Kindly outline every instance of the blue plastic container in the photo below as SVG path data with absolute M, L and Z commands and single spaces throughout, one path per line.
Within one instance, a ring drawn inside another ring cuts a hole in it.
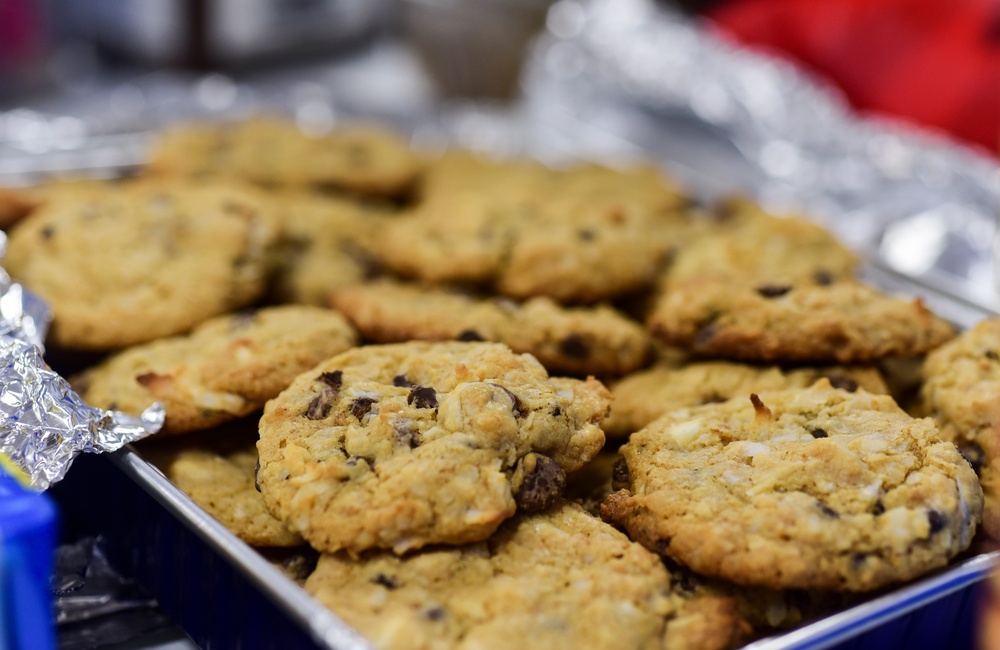
M 54 623 L 49 586 L 53 560 L 57 525 L 57 510 L 52 500 L 45 495 L 33 492 L 25 488 L 0 466 L 0 650 L 48 650 L 56 647 Z

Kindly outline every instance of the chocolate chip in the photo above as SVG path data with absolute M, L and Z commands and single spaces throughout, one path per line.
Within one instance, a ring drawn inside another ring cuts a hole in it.
M 536 453 L 528 453 L 518 463 L 512 478 L 512 488 L 515 493 L 515 498 L 518 508 L 526 512 L 536 512 L 544 510 L 553 504 L 564 492 L 566 485 L 566 476 L 564 471 L 552 458 Z
M 310 403 L 304 415 L 307 419 L 316 420 L 321 420 L 327 418 L 336 399 L 336 391 L 328 387 L 324 387 L 321 391 Z
M 871 511 L 875 516 L 879 516 L 885 512 L 885 507 L 881 499 L 880 499 L 875 502 L 876 503 L 872 506 Z
M 343 380 L 343 374 L 342 369 L 327 373 L 322 373 L 317 379 L 334 389 L 338 389 L 342 386 Z
M 446 610 L 442 607 L 438 606 L 427 609 L 424 613 L 424 615 L 428 620 L 435 621 L 439 621 L 443 619 L 446 615 Z
M 429 409 L 436 408 L 438 404 L 436 396 L 436 391 L 431 387 L 427 387 L 417 386 L 412 389 L 407 398 L 407 404 L 415 407 L 419 409 Z
M 616 490 L 629 488 L 630 476 L 628 465 L 624 458 L 620 457 L 613 463 L 612 480 L 612 487 Z
M 825 515 L 832 518 L 839 519 L 840 517 L 839 513 L 835 510 L 826 504 L 821 501 L 818 501 L 819 508 L 823 513 Z
M 493 383 L 489 385 L 502 389 L 509 397 L 512 403 L 512 411 L 516 418 L 522 419 L 527 416 L 530 410 L 525 407 L 517 396 L 509 389 L 501 385 Z
M 351 404 L 350 409 L 352 414 L 360 421 L 370 412 L 373 405 L 379 401 L 375 398 L 367 397 L 357 397 Z
M 809 433 L 815 438 L 828 438 L 828 433 L 824 429 L 820 428 L 816 428 Z
M 302 581 L 306 579 L 312 574 L 316 567 L 319 559 L 319 554 L 313 552 L 307 551 L 303 553 L 298 553 L 282 560 L 280 564 L 282 568 L 293 580 Z
M 404 445 L 412 449 L 418 447 L 422 442 L 421 436 L 413 421 L 405 418 L 401 418 L 393 422 L 394 434 L 394 439 L 397 444 Z
M 259 479 L 260 469 L 261 469 L 259 457 L 255 465 L 254 476 L 254 487 L 259 494 L 261 491 Z
M 389 590 L 394 590 L 399 588 L 400 584 L 397 580 L 380 572 L 369 580 L 373 583 L 384 587 Z
M 1000 361 L 1000 355 L 996 351 L 992 350 L 988 350 L 983 354 L 987 358 L 993 361 Z
M 661 556 L 666 557 L 671 543 L 671 538 L 668 537 L 657 540 L 655 546 L 655 552 Z
M 814 275 L 814 279 L 817 284 L 821 286 L 828 286 L 832 284 L 834 280 L 834 277 L 832 273 L 823 269 L 821 269 L 816 271 Z
M 772 298 L 779 297 L 788 293 L 792 289 L 791 285 L 763 285 L 756 288 L 757 293 L 766 298 Z
M 478 332 L 473 329 L 466 329 L 459 333 L 455 340 L 466 342 L 473 342 L 486 341 Z
M 968 441 L 958 446 L 959 453 L 965 458 L 978 476 L 986 460 L 984 450 L 976 442 Z
M 862 567 L 867 563 L 868 554 L 859 552 L 851 554 L 851 560 L 852 568 L 856 571 L 860 571 Z
M 52 238 L 55 232 L 54 226 L 45 226 L 41 231 L 41 235 L 43 239 L 48 240 Z
M 829 380 L 832 387 L 845 390 L 852 393 L 856 391 L 859 386 L 857 382 L 849 377 L 843 375 L 833 374 L 822 375 Z
M 579 238 L 584 241 L 588 241 L 593 240 L 595 236 L 594 232 L 588 229 L 584 229 L 577 232 Z
M 727 401 L 726 398 L 714 391 L 701 398 L 701 404 L 706 404 L 719 403 Z
M 413 385 L 405 375 L 401 374 L 395 376 L 392 381 L 393 386 L 400 387 L 412 387 Z
M 560 417 L 562 413 L 561 408 L 560 406 L 555 406 L 551 412 L 552 417 Z
M 719 328 L 714 323 L 713 321 L 709 321 L 699 326 L 694 335 L 693 343 L 695 348 L 701 348 L 707 346 L 715 336 Z
M 564 337 L 560 343 L 560 349 L 561 353 L 569 357 L 574 358 L 583 359 L 588 357 L 590 353 L 590 347 L 586 340 L 578 334 L 574 333 Z
M 932 509 L 928 511 L 927 515 L 930 528 L 930 532 L 932 535 L 943 530 L 947 523 L 946 517 L 938 511 Z

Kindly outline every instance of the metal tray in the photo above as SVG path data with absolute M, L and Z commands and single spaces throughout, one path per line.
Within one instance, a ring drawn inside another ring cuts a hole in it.
M 118 567 L 144 584 L 201 648 L 309 648 L 343 650 L 370 648 L 370 644 L 260 555 L 214 520 L 131 448 L 104 457 L 82 457 L 54 492 L 68 516 L 67 527 L 78 534 L 103 535 L 107 554 Z M 927 577 L 892 590 L 856 606 L 781 635 L 757 641 L 746 647 L 756 650 L 789 650 L 836 647 L 846 649 L 972 648 L 978 584 L 1000 561 L 999 552 L 972 556 Z M 554 161 L 594 156 L 624 158 L 641 157 L 642 147 L 564 116 L 558 127 L 517 117 L 511 120 L 491 114 L 465 111 L 413 129 L 414 139 L 434 143 L 470 145 L 454 135 L 474 131 L 474 142 L 483 142 L 484 124 L 489 135 L 485 142 L 505 141 L 505 149 Z M 28 182 L 53 173 L 79 172 L 88 175 L 113 176 L 130 172 L 142 164 L 148 135 L 142 133 L 93 141 L 84 149 L 51 156 L 0 156 L 0 182 Z M 932 309 L 963 328 L 995 313 L 951 286 L 906 276 L 871 256 L 864 273 L 868 281 L 887 290 L 909 295 L 921 295 Z M 711 185 L 707 197 L 725 189 L 724 183 L 704 177 L 701 186 Z M 96 489 L 103 495 L 101 508 L 93 508 L 91 496 Z M 697 183 L 698 173 L 686 168 L 680 175 Z M 581 139 L 567 137 L 570 132 L 586 133 Z

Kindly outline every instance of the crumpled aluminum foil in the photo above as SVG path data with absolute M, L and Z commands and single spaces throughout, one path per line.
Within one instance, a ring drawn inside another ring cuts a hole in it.
M 942 287 L 985 306 L 999 308 L 994 252 L 1000 199 L 1000 167 L 993 156 L 959 144 L 945 136 L 885 118 L 862 116 L 852 110 L 839 93 L 784 61 L 723 40 L 692 19 L 652 0 L 559 0 L 549 12 L 546 34 L 536 46 L 524 76 L 525 93 L 536 110 L 567 114 L 631 142 L 660 159 L 689 185 L 709 196 L 737 190 L 755 195 L 765 206 L 779 210 L 803 210 L 832 229 L 842 240 L 897 271 Z
M 97 453 L 114 451 L 126 444 L 156 432 L 163 425 L 164 411 L 160 404 L 154 404 L 138 418 L 114 411 L 106 411 L 86 405 L 65 380 L 49 368 L 43 359 L 43 340 L 51 319 L 51 312 L 44 302 L 10 279 L 6 272 L 0 269 L 0 452 L 27 476 L 31 487 L 43 491 L 64 476 L 74 458 L 81 452 Z M 0 232 L 0 258 L 7 240 Z

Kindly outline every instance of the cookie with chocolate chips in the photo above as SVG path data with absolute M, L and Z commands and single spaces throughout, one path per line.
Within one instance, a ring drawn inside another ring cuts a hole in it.
M 296 376 L 323 360 L 357 344 L 357 335 L 344 318 L 332 310 L 308 306 L 280 306 L 218 317 L 205 322 L 189 335 L 164 339 L 128 349 L 72 379 L 71 383 L 85 401 L 100 408 L 113 409 L 136 415 L 156 401 L 165 407 L 166 419 L 160 436 L 202 429 L 249 414 L 286 388 Z
M 942 441 L 932 420 L 910 418 L 887 396 L 835 389 L 822 379 L 812 387 L 749 395 L 721 403 L 673 411 L 635 434 L 620 450 L 625 463 L 617 477 L 628 486 L 611 495 L 601 506 L 601 517 L 625 528 L 632 539 L 701 573 L 749 586 L 863 591 L 910 579 L 943 565 L 969 545 L 982 512 L 983 496 L 974 473 L 953 443 Z
M 572 308 L 562 307 L 547 298 L 536 298 L 520 303 L 505 299 L 487 299 L 444 289 L 389 282 L 380 282 L 341 288 L 330 293 L 330 304 L 347 316 L 367 340 L 386 343 L 413 340 L 473 340 L 502 342 L 516 352 L 533 354 L 550 372 L 583 375 L 614 376 L 633 370 L 643 365 L 651 356 L 651 339 L 641 326 L 609 306 Z
M 778 366 L 760 366 L 724 361 L 704 361 L 675 366 L 663 364 L 627 376 L 611 386 L 613 401 L 611 413 L 603 426 L 608 437 L 624 437 L 642 428 L 664 414 L 674 409 L 724 401 L 751 393 L 797 387 L 808 387 L 824 376 L 835 387 L 853 392 L 859 388 L 875 393 L 888 393 L 888 389 L 878 369 L 864 366 L 797 367 L 784 369 Z
M 386 129 L 370 126 L 349 126 L 318 135 L 307 135 L 291 121 L 263 116 L 227 124 L 192 124 L 176 127 L 161 134 L 154 144 L 148 171 L 151 175 L 208 178 L 228 178 L 252 183 L 268 188 L 333 188 L 366 195 L 394 197 L 408 192 L 419 176 L 422 164 L 403 139 Z
M 111 350 L 185 332 L 206 319 L 250 304 L 264 292 L 271 251 L 277 236 L 276 220 L 265 198 L 253 190 L 229 185 L 165 184 L 145 182 L 124 186 L 90 187 L 85 191 L 58 191 L 20 223 L 11 235 L 5 266 L 16 279 L 50 303 L 55 317 L 48 341 L 66 349 Z
M 281 235 L 276 251 L 276 269 L 272 280 L 271 295 L 275 301 L 327 306 L 330 290 L 363 282 L 379 271 L 373 252 L 379 232 L 393 212 L 385 206 L 359 202 L 346 198 L 303 192 L 275 193 Z
M 258 435 L 256 419 L 247 418 L 225 425 L 202 436 L 194 436 L 144 443 L 139 450 L 141 456 L 159 468 L 170 481 L 228 529 L 248 544 L 264 547 L 286 547 L 302 545 L 304 541 L 267 512 L 262 499 L 255 487 L 255 473 L 258 459 L 256 444 Z
M 565 473 L 584 465 L 605 443 L 600 426 L 609 405 L 609 394 L 600 382 L 550 377 L 531 355 L 517 355 L 504 345 L 492 343 L 414 343 L 361 347 L 341 354 L 300 375 L 290 387 L 268 403 L 260 423 L 260 488 L 270 511 L 319 550 L 358 553 L 370 548 L 387 548 L 399 553 L 436 543 L 460 544 L 483 540 L 517 510 L 545 509 L 561 491 Z
M 429 187 L 420 203 L 404 218 L 393 222 L 383 233 L 378 251 L 381 263 L 401 276 L 432 282 L 476 283 L 518 300 L 544 295 L 562 303 L 591 303 L 652 286 L 673 250 L 687 233 L 686 209 L 675 192 L 666 185 L 631 177 L 649 174 L 584 168 L 550 173 L 527 189 L 505 191 L 464 188 L 456 184 L 436 191 Z
M 637 649 L 727 648 L 737 645 L 747 627 L 735 614 L 730 602 L 723 599 L 702 600 L 694 607 L 676 597 L 666 571 L 655 556 L 573 504 L 561 503 L 544 513 L 515 516 L 484 542 L 456 548 L 431 548 L 401 558 L 387 552 L 368 553 L 355 561 L 341 554 L 323 554 L 305 589 L 378 647 L 386 650 L 483 647 L 520 649 L 529 646 L 550 648 Z
M 800 217 L 779 217 L 768 214 L 758 204 L 746 199 L 731 199 L 720 206 L 715 220 L 696 238 L 679 250 L 665 277 L 667 285 L 686 279 L 712 277 L 738 283 L 764 287 L 764 291 L 779 292 L 784 286 L 816 284 L 823 285 L 852 278 L 859 265 L 858 257 L 820 225 Z
M 984 529 L 994 539 L 1000 538 L 1000 319 L 994 318 L 982 322 L 928 355 L 923 368 L 924 381 L 921 391 L 923 410 L 939 424 L 943 438 L 954 442 L 978 474 L 985 494 Z
M 865 363 L 885 357 L 913 356 L 930 350 L 955 336 L 952 326 L 928 310 L 920 299 L 906 300 L 894 298 L 859 283 L 845 281 L 822 285 L 749 285 L 716 278 L 693 278 L 673 283 L 659 301 L 648 322 L 652 332 L 669 344 L 682 347 L 697 355 L 722 357 L 750 361 L 828 363 Z

